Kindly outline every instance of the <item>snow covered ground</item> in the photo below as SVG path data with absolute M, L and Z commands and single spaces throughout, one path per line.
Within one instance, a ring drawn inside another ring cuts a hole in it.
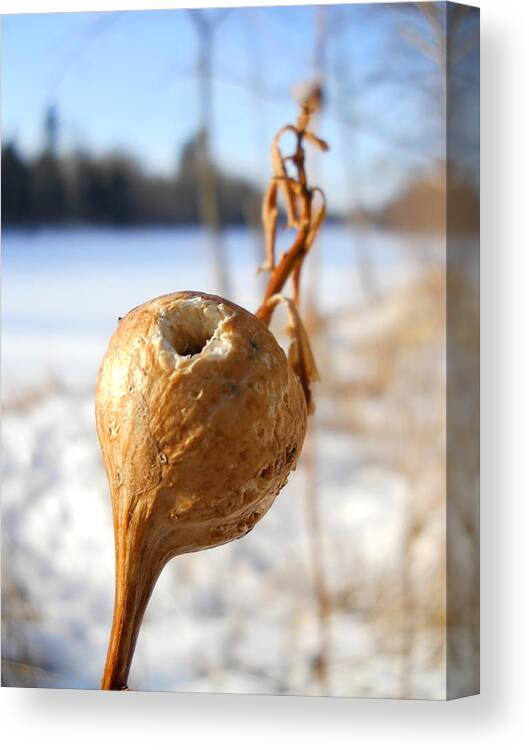
M 195 229 L 80 229 L 63 230 L 4 230 L 2 237 L 2 385 L 4 399 L 53 376 L 68 384 L 87 386 L 93 384 L 98 366 L 119 317 L 142 302 L 168 292 L 186 289 L 219 293 L 211 269 L 211 251 L 207 236 Z M 327 228 L 318 249 L 319 256 L 310 257 L 304 275 L 308 282 L 313 271 L 317 273 L 318 302 L 322 311 L 331 311 L 349 305 L 359 297 L 359 277 L 350 261 L 359 247 L 372 252 L 380 272 L 381 283 L 393 282 L 409 270 L 408 258 L 413 256 L 414 245 L 431 247 L 431 240 L 413 239 L 405 243 L 392 235 L 361 233 L 355 237 L 337 226 Z M 256 276 L 256 267 L 262 262 L 261 249 L 251 234 L 235 228 L 224 234 L 234 301 L 251 310 L 257 307 L 264 278 Z M 277 246 L 286 248 L 288 239 L 284 236 Z
M 97 688 L 105 655 L 113 604 L 113 545 L 110 502 L 94 426 L 93 387 L 98 365 L 118 316 L 142 301 L 167 291 L 186 288 L 216 291 L 209 275 L 208 246 L 202 234 L 164 230 L 75 230 L 5 233 L 3 239 L 2 350 L 3 421 L 2 426 L 3 578 L 3 684 Z M 316 484 L 322 522 L 325 574 L 334 602 L 329 620 L 329 676 L 323 687 L 316 666 L 320 636 L 312 583 L 312 565 L 305 507 L 306 472 L 303 460 L 270 512 L 248 537 L 223 547 L 174 559 L 167 567 L 157 585 L 141 631 L 129 683 L 132 689 L 386 696 L 403 694 L 403 659 L 397 633 L 387 636 L 375 610 L 381 582 L 400 562 L 406 501 L 402 475 L 367 461 L 358 436 L 318 430 Z M 320 306 L 326 313 L 343 309 L 359 298 L 358 284 L 352 262 L 353 238 L 341 228 L 330 227 L 321 240 L 327 252 L 317 281 Z M 253 310 L 257 304 L 260 281 L 255 279 L 256 251 L 247 235 L 236 230 L 226 235 L 235 301 Z M 410 273 L 407 257 L 396 238 L 381 235 L 360 237 L 354 241 L 372 243 L 381 284 L 396 284 Z M 443 697 L 444 662 L 423 660 L 417 643 L 411 690 L 413 697 Z

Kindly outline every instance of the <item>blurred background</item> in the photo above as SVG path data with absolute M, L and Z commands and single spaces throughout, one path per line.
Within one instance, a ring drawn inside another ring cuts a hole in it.
M 475 385 L 479 353 L 478 229 L 479 225 L 479 11 L 442 2 L 356 5 L 28 15 L 2 18 L 2 685 L 97 688 L 105 656 L 113 605 L 113 537 L 109 496 L 95 431 L 92 397 L 97 370 L 119 316 L 147 299 L 184 288 L 219 293 L 252 310 L 257 309 L 266 279 L 255 272 L 265 256 L 259 204 L 271 172 L 269 147 L 276 130 L 297 116 L 297 98 L 305 85 L 318 81 L 325 97 L 314 130 L 330 144 L 329 154 L 308 154 L 308 180 L 325 191 L 330 214 L 302 274 L 302 309 L 322 378 L 315 391 L 317 407 L 298 468 L 272 509 L 252 534 L 230 545 L 172 560 L 158 582 L 140 635 L 129 683 L 132 689 L 444 698 L 450 670 L 452 690 L 469 690 L 476 681 L 478 586 L 476 502 L 479 462 L 474 432 L 480 405 Z M 448 522 L 454 544 L 447 575 L 447 483 L 451 491 Z M 456 472 L 446 472 L 447 441 L 449 454 L 462 459 Z M 291 236 L 280 232 L 278 250 L 287 249 Z M 278 314 L 273 329 L 281 338 L 284 322 Z M 447 386 L 457 396 L 447 413 Z

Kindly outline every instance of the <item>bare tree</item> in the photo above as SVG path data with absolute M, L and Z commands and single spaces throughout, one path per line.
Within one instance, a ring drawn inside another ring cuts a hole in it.
M 213 130 L 212 91 L 212 69 L 215 35 L 220 25 L 228 13 L 229 9 L 221 10 L 212 17 L 203 10 L 196 9 L 187 11 L 198 35 L 199 49 L 197 67 L 200 116 L 200 137 L 196 154 L 196 158 L 199 204 L 199 211 L 202 223 L 208 232 L 210 240 L 215 285 L 218 293 L 230 299 L 231 294 L 218 200 L 217 178 L 211 148 L 211 137 Z

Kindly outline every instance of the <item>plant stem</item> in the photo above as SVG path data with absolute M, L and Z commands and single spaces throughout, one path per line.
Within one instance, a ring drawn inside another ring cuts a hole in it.
M 146 608 L 155 584 L 163 567 L 163 560 L 152 560 L 140 538 L 132 536 L 132 544 L 127 538 L 121 526 L 116 532 L 116 554 L 115 595 L 113 619 L 107 655 L 101 686 L 102 690 L 126 690 L 128 677 L 139 631 Z

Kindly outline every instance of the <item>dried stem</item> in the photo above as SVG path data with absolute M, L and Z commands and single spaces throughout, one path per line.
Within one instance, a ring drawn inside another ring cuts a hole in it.
M 320 188 L 308 186 L 305 165 L 304 140 L 308 141 L 321 150 L 328 150 L 327 144 L 310 130 L 311 117 L 320 107 L 321 95 L 320 87 L 314 87 L 301 105 L 301 110 L 295 125 L 289 124 L 279 130 L 272 143 L 271 156 L 274 173 L 263 198 L 262 215 L 265 235 L 266 257 L 265 265 L 261 269 L 271 273 L 261 305 L 255 315 L 269 326 L 273 311 L 279 301 L 287 302 L 291 322 L 290 331 L 293 337 L 290 353 L 291 363 L 300 378 L 310 411 L 313 407 L 309 383 L 318 377 L 308 338 L 299 315 L 301 274 L 304 259 L 314 242 L 326 214 L 325 196 Z M 282 196 L 286 212 L 287 228 L 296 229 L 296 236 L 290 248 L 283 253 L 277 266 L 275 250 L 278 216 L 277 199 L 280 192 Z M 296 143 L 294 153 L 284 156 L 280 147 L 280 141 L 287 132 L 295 135 Z M 280 295 L 289 278 L 292 278 L 293 288 L 292 299 Z M 319 198 L 321 205 L 316 209 L 314 205 Z M 289 164 L 295 173 L 293 177 L 289 172 Z
M 104 671 L 100 688 L 104 690 L 126 690 L 128 676 L 142 620 L 149 600 L 159 575 L 170 556 L 163 545 L 150 545 L 145 529 L 145 519 L 137 515 L 131 517 L 120 515 L 116 510 L 117 503 L 113 501 L 116 552 L 115 557 L 115 594 L 113 620 Z

